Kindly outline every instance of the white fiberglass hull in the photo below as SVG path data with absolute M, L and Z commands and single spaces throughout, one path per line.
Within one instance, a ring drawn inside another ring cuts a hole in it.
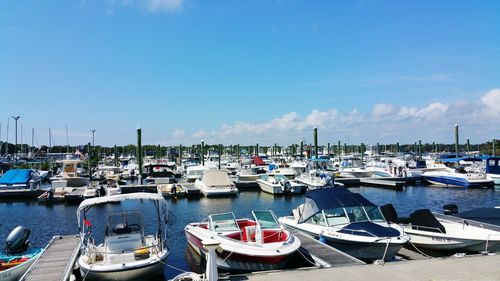
M 35 257 L 34 257 L 27 261 L 19 265 L 3 271 L 0 271 L 0 281 L 17 281 L 28 269 L 34 262 L 38 259 L 39 255 Z
M 151 280 L 163 276 L 164 268 L 166 264 L 166 260 L 169 252 L 165 250 L 157 257 L 139 261 L 121 264 L 99 265 L 90 265 L 84 261 L 85 257 L 81 256 L 78 261 L 80 267 L 81 275 L 85 276 L 85 280 L 113 281 L 128 280 Z

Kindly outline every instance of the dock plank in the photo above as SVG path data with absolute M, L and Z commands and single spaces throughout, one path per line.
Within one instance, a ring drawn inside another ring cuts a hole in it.
M 49 281 L 65 281 L 71 272 L 79 252 L 80 246 L 80 239 L 74 235 L 67 235 L 65 236 L 57 236 L 53 238 L 40 257 L 28 270 L 26 274 L 20 279 L 24 281 L 36 281 L 40 280 Z

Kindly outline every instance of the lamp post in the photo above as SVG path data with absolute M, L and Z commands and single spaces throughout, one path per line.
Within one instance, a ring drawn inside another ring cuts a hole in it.
M 15 162 L 17 165 L 17 122 L 20 117 L 21 116 L 11 116 L 15 121 Z

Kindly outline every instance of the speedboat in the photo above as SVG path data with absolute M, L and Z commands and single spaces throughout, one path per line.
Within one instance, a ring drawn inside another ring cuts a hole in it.
M 267 193 L 274 194 L 296 194 L 301 193 L 307 189 L 306 185 L 290 180 L 286 177 L 282 175 L 271 175 L 267 174 L 261 176 L 261 178 L 257 180 L 257 182 L 262 191 Z
M 356 157 L 350 156 L 349 157 L 345 157 L 342 159 L 341 166 L 339 169 L 341 177 L 352 178 L 372 177 L 373 171 L 365 168 L 361 159 Z
M 164 225 L 166 221 L 167 203 L 161 195 L 150 193 L 131 193 L 126 194 L 106 196 L 84 200 L 80 205 L 77 212 L 81 243 L 81 253 L 78 262 L 82 276 L 87 280 L 146 280 L 163 275 L 166 260 L 169 252 L 166 243 L 166 234 Z M 157 227 L 155 234 L 145 234 L 144 226 L 143 213 L 139 211 L 125 210 L 114 212 L 108 212 L 103 243 L 96 244 L 94 239 L 103 235 L 92 235 L 92 222 L 86 217 L 92 207 L 112 203 L 119 203 L 127 201 L 133 201 L 155 206 L 152 212 L 156 217 L 157 223 L 153 224 Z
M 12 169 L 3 174 L 0 178 L 0 190 L 18 190 L 22 189 L 29 190 L 33 190 L 40 189 L 41 179 L 38 173 L 30 169 Z
M 13 229 L 6 239 L 6 244 L 5 253 L 0 253 L 0 281 L 17 281 L 39 257 L 44 250 L 40 248 L 32 248 L 28 239 L 30 234 L 30 230 L 22 226 L 18 226 Z
M 281 217 L 279 221 L 287 227 L 299 230 L 313 236 L 350 255 L 364 261 L 388 260 L 392 259 L 402 246 L 409 241 L 409 236 L 404 233 L 401 228 L 396 225 L 389 225 L 378 207 L 358 193 L 353 193 L 344 188 L 325 188 L 307 191 L 305 202 L 292 211 L 292 216 Z
M 493 187 L 493 181 L 490 179 L 488 179 L 485 173 L 472 172 L 472 171 L 467 172 L 466 170 L 461 167 L 456 168 L 458 169 L 447 168 L 441 171 L 432 171 L 423 173 L 422 176 L 425 180 L 432 184 L 449 187 L 463 187 L 470 188 L 489 187 Z
M 159 194 L 166 198 L 172 198 L 170 197 L 177 198 L 184 197 L 186 194 L 186 190 L 182 185 L 178 184 L 161 184 L 156 186 Z
M 62 160 L 62 169 L 60 173 L 49 180 L 51 180 L 53 189 L 57 189 L 57 188 L 61 189 L 70 188 L 68 189 L 83 187 L 87 186 L 89 183 L 89 179 L 81 176 L 79 170 L 79 166 L 83 165 L 81 160 Z
M 229 176 L 226 171 L 212 169 L 207 171 L 203 174 L 201 178 L 196 180 L 194 186 L 200 190 L 206 197 L 229 196 L 237 196 L 238 190 L 235 185 L 231 180 Z
M 300 240 L 288 231 L 280 224 L 272 211 L 268 210 L 261 211 L 251 211 L 255 220 L 245 219 L 240 219 L 236 220 L 233 213 L 223 213 L 210 215 L 206 221 L 188 224 L 185 228 L 185 233 L 189 244 L 200 256 L 205 257 L 207 253 L 202 244 L 202 240 L 214 239 L 220 242 L 219 249 L 216 251 L 217 255 L 217 266 L 220 268 L 235 271 L 248 271 L 271 270 L 279 269 L 284 267 L 296 251 L 300 248 L 301 244 Z
M 419 248 L 457 253 L 462 251 L 475 253 L 484 252 L 496 252 L 500 251 L 500 228 L 488 228 L 481 224 L 465 219 L 434 213 L 427 209 L 418 210 L 410 214 L 409 218 L 400 218 L 394 208 L 390 203 L 381 207 L 384 215 L 388 221 L 393 222 L 391 225 L 398 225 L 403 227 L 405 233 L 410 235 L 412 244 Z

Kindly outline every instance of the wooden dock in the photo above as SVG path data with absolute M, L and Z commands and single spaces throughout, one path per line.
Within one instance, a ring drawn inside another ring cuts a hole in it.
M 40 257 L 28 270 L 21 278 L 22 281 L 67 281 L 72 273 L 73 268 L 80 251 L 80 240 L 78 236 L 74 235 L 68 235 L 64 236 L 54 236 L 45 249 Z
M 124 194 L 139 192 L 154 193 L 158 193 L 157 185 L 153 184 L 140 184 L 142 185 L 136 184 L 132 184 L 128 185 L 120 185 L 121 193 Z
M 35 199 L 43 193 L 46 191 L 42 189 L 28 190 L 30 189 L 3 189 L 1 190 L 0 191 L 0 199 L 27 199 L 27 198 L 31 199 Z
M 406 185 L 406 182 L 402 181 L 388 180 L 384 179 L 370 178 L 360 178 L 360 184 L 363 185 L 381 187 L 390 189 L 398 191 L 402 191 Z
M 288 230 L 301 240 L 301 250 L 305 250 L 314 260 L 320 267 L 333 267 L 353 265 L 360 265 L 365 263 L 349 255 L 334 248 L 329 245 L 322 242 L 309 235 L 297 230 L 290 229 Z

